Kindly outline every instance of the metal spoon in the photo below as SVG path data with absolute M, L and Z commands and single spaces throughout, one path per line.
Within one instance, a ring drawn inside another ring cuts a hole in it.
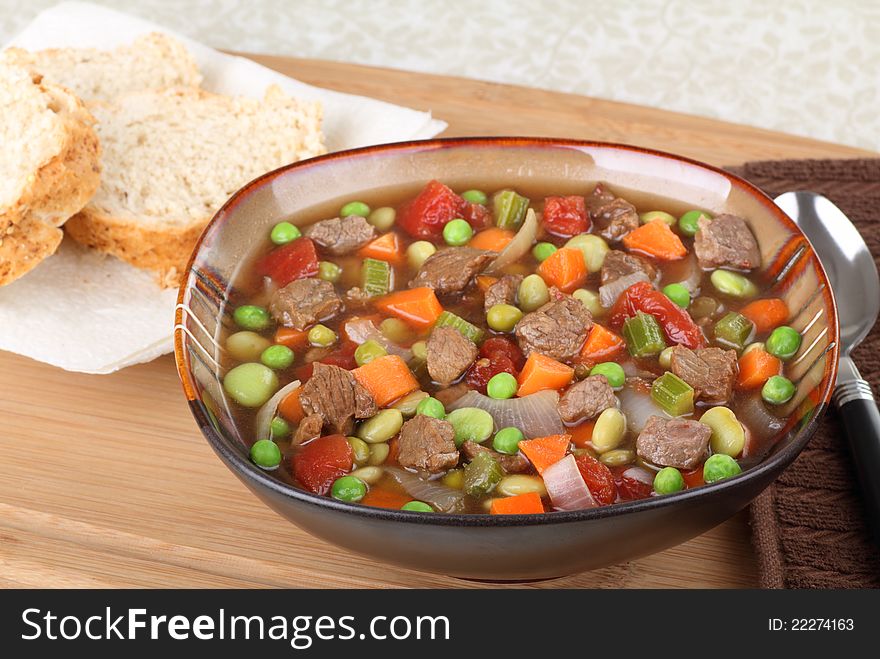
M 860 234 L 843 212 L 828 199 L 815 193 L 800 191 L 784 193 L 775 199 L 776 204 L 794 220 L 807 236 L 827 272 L 837 301 L 841 340 L 838 376 L 833 398 L 843 421 L 861 486 L 867 518 L 876 540 L 880 544 L 880 413 L 869 383 L 862 379 L 850 353 L 865 337 L 876 322 L 880 308 L 880 280 L 873 258 Z

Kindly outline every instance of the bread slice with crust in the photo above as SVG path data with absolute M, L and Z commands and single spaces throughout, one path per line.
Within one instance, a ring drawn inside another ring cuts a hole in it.
M 84 101 L 107 101 L 127 93 L 181 86 L 199 87 L 202 79 L 195 61 L 180 41 L 161 33 L 150 33 L 137 38 L 133 43 L 109 51 L 90 48 L 60 48 L 31 52 L 17 48 L 9 48 L 0 55 L 0 60 L 21 66 L 42 75 L 47 82 L 67 87 Z
M 64 88 L 48 83 L 39 76 L 21 67 L 0 63 L 0 215 L 0 285 L 6 284 L 23 275 L 56 250 L 63 236 L 59 226 L 85 206 L 98 187 L 100 175 L 100 148 L 92 117 L 80 100 Z
M 99 190 L 84 209 L 67 223 L 65 231 L 80 243 L 115 256 L 135 266 L 153 271 L 164 286 L 176 286 L 197 238 L 215 212 L 239 188 L 257 176 L 289 163 L 326 152 L 320 127 L 322 112 L 320 103 L 295 100 L 273 85 L 262 100 L 226 97 L 191 88 L 178 88 L 126 95 L 109 104 L 94 104 L 90 107 L 98 120 L 98 133 L 103 147 L 103 175 Z

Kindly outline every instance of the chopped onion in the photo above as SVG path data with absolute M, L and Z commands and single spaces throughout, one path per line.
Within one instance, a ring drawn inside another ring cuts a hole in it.
M 490 266 L 485 270 L 486 274 L 493 274 L 501 271 L 503 267 L 517 261 L 527 253 L 531 248 L 536 238 L 538 225 L 535 213 L 531 208 L 527 212 L 525 220 L 517 233 L 512 240 L 499 254 Z
M 385 349 L 387 353 L 397 355 L 407 361 L 411 358 L 412 354 L 410 350 L 399 346 L 387 338 L 375 325 L 372 320 L 361 318 L 354 318 L 345 323 L 344 329 L 345 333 L 351 341 L 359 345 L 364 343 L 370 339 L 378 343 Z
M 515 427 L 522 431 L 526 438 L 531 438 L 564 433 L 565 429 L 557 407 L 559 396 L 557 392 L 549 390 L 542 391 L 519 398 L 499 400 L 485 396 L 476 391 L 470 390 L 449 406 L 451 410 L 467 407 L 474 407 L 487 411 L 493 418 L 496 428 Z
M 654 402 L 650 394 L 637 391 L 628 383 L 617 395 L 620 401 L 620 408 L 627 420 L 627 426 L 636 433 L 640 433 L 651 416 L 659 416 L 665 419 L 672 418 Z
M 542 475 L 544 483 L 554 508 L 564 511 L 578 510 L 596 507 L 596 503 L 581 474 L 573 455 L 569 455 L 545 469 Z
M 255 417 L 255 436 L 257 440 L 270 438 L 270 429 L 271 423 L 277 411 L 278 406 L 285 397 L 300 386 L 300 380 L 296 380 L 284 386 L 269 399 L 258 411 Z
M 741 401 L 737 409 L 738 419 L 746 431 L 746 441 L 743 452 L 743 458 L 760 460 L 772 449 L 785 425 L 785 420 L 770 414 L 759 394 L 749 395 Z
M 645 484 L 653 488 L 654 475 L 644 468 L 638 467 L 631 467 L 622 472 L 622 477 L 637 481 Z
M 440 511 L 449 513 L 462 511 L 464 503 L 464 492 L 450 487 L 436 481 L 426 480 L 415 474 L 398 467 L 385 467 L 385 472 L 389 475 L 414 499 L 430 504 Z
M 604 308 L 608 308 L 612 307 L 622 293 L 628 288 L 636 283 L 644 281 L 649 281 L 648 276 L 643 272 L 639 271 L 621 277 L 599 288 L 600 303 Z

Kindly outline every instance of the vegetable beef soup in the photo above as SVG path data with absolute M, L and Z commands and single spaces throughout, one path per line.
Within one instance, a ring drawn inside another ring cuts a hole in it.
M 239 278 L 232 306 L 236 329 L 224 338 L 229 367 L 222 382 L 254 463 L 286 482 L 320 495 L 371 506 L 426 512 L 516 514 L 582 509 L 673 493 L 734 476 L 764 456 L 785 422 L 778 410 L 794 396 L 795 386 L 786 376 L 786 364 L 799 350 L 802 336 L 786 324 L 791 311 L 761 286 L 761 253 L 745 220 L 737 216 L 684 208 L 675 202 L 589 184 L 578 195 L 551 189 L 454 190 L 434 180 L 418 191 L 374 195 L 385 205 L 373 208 L 357 200 L 304 222 L 275 224 Z

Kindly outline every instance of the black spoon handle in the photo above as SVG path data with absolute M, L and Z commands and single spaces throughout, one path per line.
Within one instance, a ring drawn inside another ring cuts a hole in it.
M 834 401 L 838 408 L 844 424 L 861 488 L 867 521 L 876 542 L 880 546 L 880 414 L 869 383 L 861 379 L 856 379 L 838 385 L 834 393 Z

